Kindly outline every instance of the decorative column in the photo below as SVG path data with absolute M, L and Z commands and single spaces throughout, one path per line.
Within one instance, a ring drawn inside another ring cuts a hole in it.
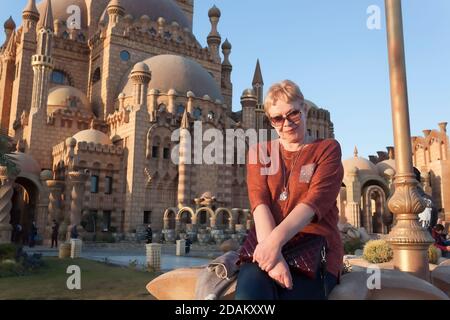
M 388 236 L 388 240 L 394 250 L 394 268 L 412 274 L 425 280 L 429 280 L 428 247 L 433 241 L 431 235 L 418 223 L 418 214 L 424 210 L 425 202 L 420 196 L 417 189 L 418 183 L 415 178 L 413 171 L 408 101 L 402 19 L 401 0 L 385 0 L 386 10 L 388 47 L 392 112 L 396 161 L 395 191 L 388 203 L 390 209 L 396 216 L 397 222 Z
M 0 244 L 5 243 L 11 243 L 11 237 L 12 227 L 10 223 L 11 218 L 10 214 L 12 207 L 12 201 L 11 201 L 14 191 L 14 183 L 15 177 L 8 174 L 7 166 L 0 166 L 0 179 L 1 183 L 0 190 Z
M 60 225 L 64 220 L 62 209 L 62 190 L 64 185 L 64 181 L 54 180 L 47 180 L 45 182 L 49 190 L 49 203 L 48 208 L 47 231 L 47 236 L 51 239 L 52 226 L 53 220 L 56 220 Z
M 80 232 L 81 212 L 82 214 L 85 186 L 85 184 L 89 176 L 89 173 L 77 171 L 73 171 L 69 173 L 69 178 L 71 182 L 72 188 L 71 194 L 70 217 L 70 223 L 69 227 L 67 231 L 67 239 L 70 239 L 70 233 L 73 227 L 77 225 L 78 232 Z

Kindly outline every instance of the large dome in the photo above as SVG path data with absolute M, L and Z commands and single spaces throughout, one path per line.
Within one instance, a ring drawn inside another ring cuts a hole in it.
M 71 17 L 74 13 L 75 7 L 78 7 L 80 9 L 81 23 L 81 28 L 83 29 L 87 28 L 88 22 L 88 17 L 86 4 L 85 0 L 52 0 L 51 4 L 52 8 L 53 19 L 58 20 L 62 23 L 66 23 L 69 17 Z M 40 14 L 41 20 L 45 15 L 45 11 L 47 4 L 48 0 L 44 0 L 37 5 L 37 8 Z
M 174 89 L 179 95 L 186 95 L 188 91 L 192 91 L 197 97 L 202 97 L 207 94 L 211 99 L 224 101 L 217 83 L 214 78 L 210 75 L 206 69 L 196 62 L 190 59 L 176 55 L 159 55 L 143 61 L 149 68 L 152 74 L 152 78 L 149 84 L 149 89 L 157 89 L 161 92 L 167 93 L 170 89 Z M 133 96 L 133 85 L 131 80 L 128 79 L 131 71 L 123 78 L 119 92 L 123 92 L 127 96 Z
M 49 90 L 48 101 L 48 112 L 52 113 L 60 109 L 64 109 L 75 110 L 83 111 L 88 113 L 92 113 L 89 101 L 84 93 L 78 89 L 70 86 L 55 86 Z
M 74 135 L 73 138 L 78 142 L 85 142 L 90 143 L 107 145 L 111 145 L 112 143 L 109 137 L 104 133 L 98 130 L 92 129 L 88 129 L 79 132 Z
M 160 17 L 163 17 L 168 25 L 175 21 L 183 28 L 190 28 L 190 23 L 188 19 L 180 7 L 172 0 L 121 0 L 120 2 L 125 10 L 125 14 L 130 14 L 136 19 L 146 15 L 151 19 L 155 21 Z M 100 22 L 106 23 L 108 20 L 108 16 L 106 8 L 100 20 Z

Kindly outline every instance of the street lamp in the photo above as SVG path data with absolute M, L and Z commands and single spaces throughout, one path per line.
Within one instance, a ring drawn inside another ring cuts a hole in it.
M 394 253 L 394 268 L 411 274 L 429 281 L 428 248 L 433 241 L 431 234 L 419 224 L 418 215 L 425 207 L 424 199 L 418 194 L 417 183 L 413 171 L 407 87 L 403 31 L 401 0 L 385 0 L 387 29 L 392 115 L 394 133 L 396 173 L 394 183 L 394 193 L 389 200 L 388 204 L 389 208 L 396 216 L 397 222 L 389 234 L 387 240 L 392 246 Z

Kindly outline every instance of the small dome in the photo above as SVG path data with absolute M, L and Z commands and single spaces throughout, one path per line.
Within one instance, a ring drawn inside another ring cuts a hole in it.
M 40 176 L 41 169 L 40 166 L 34 158 L 30 155 L 25 153 L 19 152 L 15 152 L 11 154 L 11 157 L 17 165 L 20 170 L 20 174 L 25 174 L 25 173 L 34 175 L 38 177 Z
M 132 72 L 148 72 L 150 71 L 148 66 L 144 63 L 142 62 L 140 62 L 136 64 L 133 69 Z
M 78 142 L 85 142 L 90 143 L 107 145 L 111 145 L 112 143 L 109 137 L 104 133 L 98 130 L 92 129 L 88 129 L 79 132 L 74 135 L 73 138 Z
M 63 109 L 75 110 L 84 111 L 90 114 L 92 113 L 89 102 L 86 96 L 83 92 L 76 88 L 69 86 L 57 86 L 49 89 L 48 102 L 48 112 L 51 113 L 55 112 L 56 110 Z
M 107 7 L 118 6 L 118 7 L 122 7 L 122 5 L 121 0 L 111 0 L 108 5 Z
M 396 168 L 395 161 L 394 159 L 389 159 L 385 160 L 376 164 L 377 169 L 380 175 L 383 175 L 387 169 L 390 169 L 396 172 Z
M 43 170 L 40 174 L 40 180 L 45 181 L 52 180 L 53 178 L 53 172 L 49 170 Z
M 184 96 L 189 91 L 195 92 L 197 97 L 202 97 L 206 94 L 214 100 L 219 99 L 223 101 L 220 88 L 214 78 L 210 75 L 206 69 L 194 60 L 182 56 L 165 54 L 155 56 L 143 61 L 148 66 L 152 76 L 149 86 L 149 90 L 153 89 L 157 89 L 162 93 L 167 93 L 172 89 Z M 129 79 L 129 74 L 125 74 L 121 82 L 118 92 L 124 92 L 128 98 L 133 95 L 133 83 Z
M 220 18 L 221 14 L 221 11 L 214 5 L 213 7 L 209 9 L 208 14 L 208 15 L 211 19 L 213 17 Z
M 378 172 L 376 167 L 373 163 L 366 159 L 359 157 L 353 157 L 351 158 L 343 161 L 343 165 L 345 174 L 349 173 L 354 172 L 354 168 L 356 168 L 359 175 L 361 176 L 374 175 L 378 175 Z
M 246 89 L 243 92 L 241 97 L 256 97 L 254 90 L 250 88 Z
M 10 30 L 14 30 L 16 29 L 16 25 L 11 15 L 8 20 L 7 19 L 5 23 L 4 24 L 4 29 Z
M 232 49 L 232 45 L 231 44 L 228 40 L 227 38 L 222 45 L 222 49 L 225 50 L 230 50 Z

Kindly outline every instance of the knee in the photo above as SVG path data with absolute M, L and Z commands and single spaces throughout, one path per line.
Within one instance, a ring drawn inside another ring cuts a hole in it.
M 265 271 L 261 270 L 257 264 L 251 263 L 244 263 L 240 268 L 238 275 L 235 297 L 236 300 L 271 300 L 275 299 L 275 291 L 276 289 L 272 280 Z

